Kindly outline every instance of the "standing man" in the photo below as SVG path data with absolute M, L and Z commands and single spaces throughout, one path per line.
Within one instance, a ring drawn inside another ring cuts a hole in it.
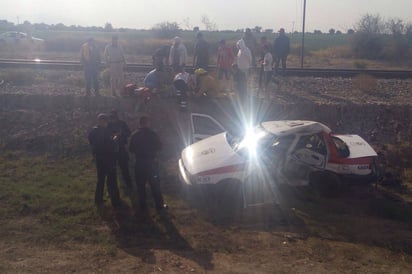
M 126 67 L 126 63 L 123 49 L 118 42 L 118 36 L 114 35 L 112 38 L 112 42 L 106 46 L 104 53 L 104 57 L 106 64 L 110 71 L 111 90 L 113 96 L 117 96 L 117 91 L 120 93 L 123 87 L 124 77 L 124 68 Z
M 238 52 L 236 60 L 236 65 L 237 63 L 238 68 L 244 72 L 246 76 L 246 78 L 248 78 L 249 72 L 252 62 L 252 55 L 250 50 L 246 45 L 243 39 L 240 39 L 237 43 Z
M 290 42 L 289 38 L 285 35 L 285 30 L 286 29 L 282 28 L 279 31 L 279 37 L 276 38 L 274 42 L 274 46 L 275 66 L 275 71 L 277 72 L 279 65 L 280 62 L 282 62 L 282 69 L 285 70 L 286 68 L 286 60 L 288 55 L 290 51 Z
M 198 32 L 196 36 L 197 41 L 196 42 L 194 48 L 193 65 L 195 69 L 200 68 L 204 68 L 202 69 L 208 70 L 209 56 L 209 43 L 204 40 L 202 32 Z
M 97 116 L 97 125 L 90 132 L 88 136 L 89 141 L 96 164 L 97 176 L 97 181 L 95 193 L 95 204 L 99 206 L 103 204 L 104 185 L 106 181 L 108 191 L 113 208 L 117 208 L 121 206 L 121 202 L 118 187 L 117 188 L 116 173 L 115 147 L 110 130 L 108 128 L 108 116 L 102 113 Z
M 158 136 L 150 127 L 151 125 L 149 117 L 144 116 L 140 118 L 139 124 L 140 126 L 139 130 L 132 134 L 129 147 L 129 151 L 135 154 L 135 171 L 136 185 L 139 198 L 140 208 L 143 212 L 147 209 L 146 192 L 146 182 L 150 183 L 151 191 L 155 204 L 157 212 L 161 212 L 167 207 L 163 202 L 163 197 L 161 193 L 159 176 L 158 171 L 158 166 L 157 155 L 162 146 Z
M 99 95 L 98 76 L 101 61 L 100 59 L 100 55 L 99 51 L 96 46 L 93 38 L 89 38 L 87 42 L 82 45 L 81 50 L 81 64 L 83 65 L 86 84 L 86 96 L 90 96 L 91 91 L 91 87 L 93 86 L 94 92 L 97 97 Z
M 246 28 L 243 38 L 244 41 L 246 46 L 251 51 L 251 55 L 252 61 L 251 59 L 251 64 L 254 68 L 256 66 L 255 57 L 257 45 L 257 43 L 256 39 L 251 31 L 251 29 L 250 28 Z
M 185 67 L 185 66 L 187 59 L 187 50 L 183 43 L 182 44 L 182 39 L 178 36 L 177 36 L 173 39 L 173 43 L 170 49 L 169 58 L 169 63 L 172 67 L 174 72 L 177 73 L 180 69 L 181 67 Z
M 225 75 L 225 79 L 228 80 L 230 79 L 229 74 L 230 76 L 230 70 L 235 58 L 234 53 L 231 47 L 228 47 L 225 40 L 221 40 L 219 43 L 217 57 L 218 79 L 221 80 L 223 79 L 223 75 Z
M 265 45 L 263 49 L 265 53 L 262 64 L 264 73 L 264 89 L 266 93 L 268 90 L 268 85 L 273 75 L 272 69 L 273 63 L 273 59 L 270 48 L 268 45 Z
M 156 50 L 152 56 L 153 64 L 154 68 L 159 70 L 163 70 L 165 64 L 168 64 L 168 60 L 170 52 L 170 46 L 168 45 L 163 45 L 163 46 L 157 49 Z
M 116 162 L 120 169 L 124 183 L 128 189 L 128 191 L 131 191 L 133 187 L 132 188 L 131 178 L 129 170 L 129 155 L 127 149 L 128 139 L 131 133 L 128 125 L 124 121 L 119 119 L 118 116 L 117 110 L 113 109 L 110 114 L 110 121 L 108 125 L 108 128 L 113 137 L 115 144 L 115 150 Z
M 259 73 L 259 89 L 262 89 L 262 83 L 264 80 L 264 67 L 263 63 L 266 53 L 265 47 L 267 47 L 268 48 L 270 53 L 274 52 L 273 51 L 271 43 L 269 43 L 266 36 L 262 36 L 260 40 L 260 48 L 259 46 L 260 53 L 259 51 L 260 57 L 259 61 L 261 65 L 261 67 Z M 271 66 L 274 64 L 270 64 Z

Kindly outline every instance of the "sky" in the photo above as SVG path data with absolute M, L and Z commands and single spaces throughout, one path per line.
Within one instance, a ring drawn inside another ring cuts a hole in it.
M 117 0 L 113 1 L 103 0 L 0 0 L 0 18 L 16 23 L 27 20 L 32 23 L 42 23 L 53 24 L 62 23 L 66 25 L 97 26 L 103 26 L 108 22 L 112 24 L 114 28 L 126 28 L 149 29 L 158 23 L 166 21 L 178 23 L 182 29 L 191 29 L 195 26 L 204 27 L 201 21 L 202 16 L 207 16 L 211 22 L 215 23 L 218 30 L 233 30 L 259 26 L 265 29 L 272 29 L 276 30 L 282 27 L 291 32 L 302 29 L 303 0 L 252 0 L 248 1 L 240 0 Z M 325 32 L 332 28 L 343 31 L 353 28 L 362 15 L 368 14 L 378 14 L 385 18 L 399 18 L 407 22 L 412 22 L 412 0 L 307 0 L 306 9 L 306 31 L 321 30 Z

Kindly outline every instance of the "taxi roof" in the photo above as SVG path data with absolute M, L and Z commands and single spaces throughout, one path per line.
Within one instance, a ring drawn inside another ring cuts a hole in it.
M 309 133 L 323 132 L 330 133 L 331 129 L 321 123 L 313 121 L 299 120 L 280 120 L 278 121 L 272 121 L 262 122 L 261 125 L 264 129 L 273 134 L 279 136 L 283 136 L 292 134 L 303 133 Z

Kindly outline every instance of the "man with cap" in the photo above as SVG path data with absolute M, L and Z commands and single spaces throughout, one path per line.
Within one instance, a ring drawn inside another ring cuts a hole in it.
M 187 50 L 183 43 L 182 44 L 182 39 L 178 36 L 177 36 L 173 39 L 173 43 L 170 49 L 169 56 L 169 63 L 172 67 L 175 73 L 176 72 L 177 73 L 180 69 L 180 68 L 185 66 L 187 58 Z
M 275 67 L 275 71 L 277 71 L 279 66 L 279 63 L 282 62 L 282 69 L 285 70 L 286 68 L 286 60 L 288 55 L 290 51 L 290 42 L 289 38 L 285 35 L 285 30 L 286 29 L 282 28 L 279 31 L 279 37 L 276 38 L 274 42 L 274 47 Z
M 202 69 L 208 70 L 209 56 L 209 45 L 207 41 L 203 39 L 203 34 L 199 31 L 196 36 L 196 40 L 197 40 L 194 47 L 193 64 L 196 70 L 198 68 L 204 68 Z
M 156 209 L 159 213 L 163 211 L 163 209 L 168 207 L 163 202 L 163 197 L 161 193 L 159 176 L 158 171 L 158 164 L 157 155 L 162 146 L 158 135 L 150 128 L 151 126 L 150 117 L 144 116 L 139 119 L 139 130 L 132 134 L 129 146 L 129 151 L 135 155 L 135 176 L 140 206 L 140 208 L 144 213 L 147 209 L 146 192 L 146 183 L 148 182 L 151 188 L 151 192 L 155 203 Z
M 123 49 L 118 42 L 118 36 L 114 35 L 112 38 L 112 42 L 106 46 L 104 53 L 104 59 L 108 68 L 110 72 L 110 78 L 112 95 L 117 97 L 117 92 L 121 92 L 123 87 L 124 77 L 124 69 L 126 66 L 126 62 Z
M 129 170 L 129 155 L 127 149 L 128 139 L 131 133 L 129 128 L 125 121 L 119 119 L 118 115 L 117 110 L 113 109 L 110 114 L 110 120 L 108 126 L 108 128 L 113 137 L 115 144 L 115 155 L 116 161 L 121 171 L 122 177 L 124 183 L 128 189 L 128 191 L 132 190 L 131 176 Z
M 100 55 L 99 51 L 96 46 L 93 38 L 89 38 L 87 42 L 82 45 L 81 50 L 81 64 L 83 65 L 86 84 L 86 95 L 88 96 L 90 95 L 92 84 L 93 86 L 94 92 L 96 96 L 99 95 L 98 75 L 100 67 Z
M 108 191 L 113 208 L 117 208 L 121 206 L 121 202 L 116 177 L 115 147 L 111 132 L 108 128 L 108 115 L 102 113 L 97 116 L 97 125 L 90 132 L 88 136 L 89 141 L 92 151 L 93 156 L 95 160 L 97 173 L 97 181 L 95 193 L 95 204 L 99 206 L 103 204 L 104 185 L 106 181 Z

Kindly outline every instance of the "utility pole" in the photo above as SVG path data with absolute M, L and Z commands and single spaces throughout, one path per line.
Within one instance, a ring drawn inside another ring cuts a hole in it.
M 306 10 L 306 0 L 304 0 L 303 13 L 303 18 L 302 31 L 302 35 L 301 52 L 301 68 L 303 68 L 304 60 L 304 47 L 305 31 L 305 26 Z

